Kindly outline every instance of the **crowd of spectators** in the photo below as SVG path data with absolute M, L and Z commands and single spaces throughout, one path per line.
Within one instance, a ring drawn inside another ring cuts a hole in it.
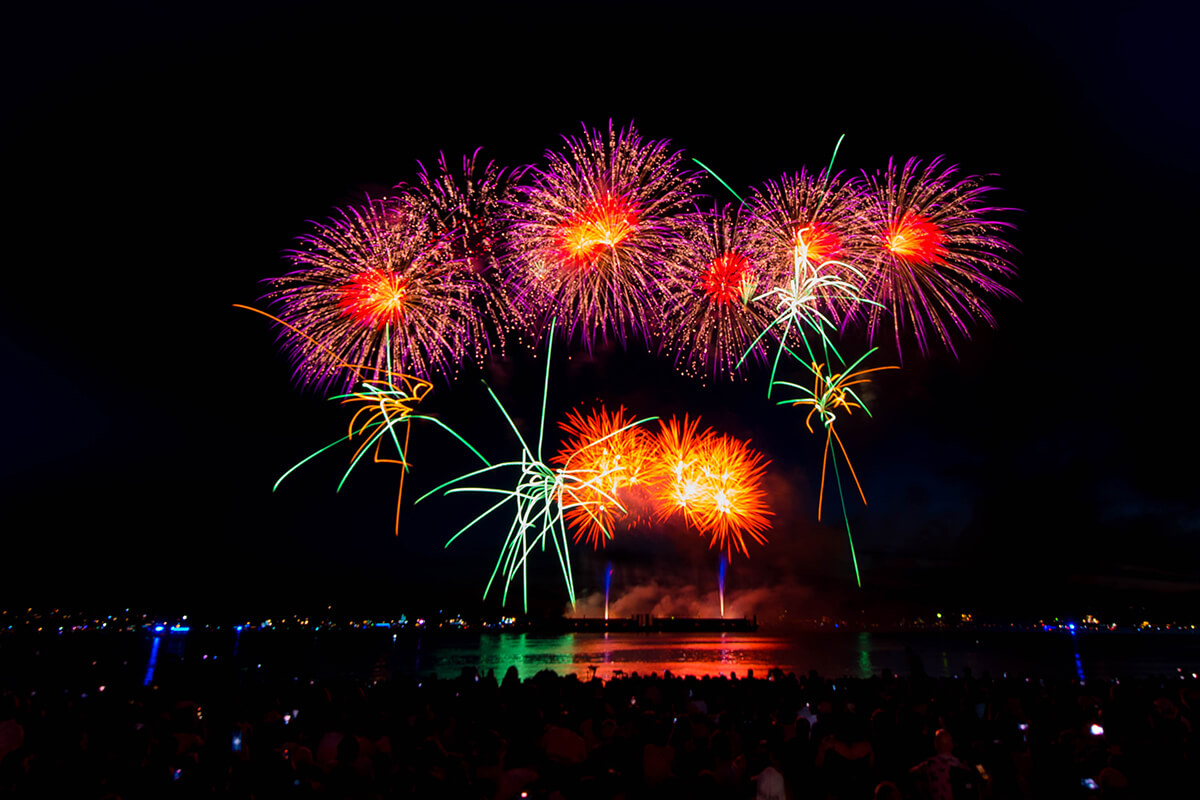
M 372 798 L 766 798 L 770 800 L 904 798 L 1160 798 L 1200 796 L 1194 718 L 1200 684 L 1180 677 L 1092 682 L 964 675 L 954 679 L 884 673 L 865 680 L 772 672 L 715 679 L 638 674 L 605 681 L 540 672 L 522 681 L 514 668 L 500 677 L 468 669 L 453 679 L 411 679 L 377 674 L 372 680 L 245 680 L 214 685 L 167 678 L 154 685 L 113 686 L 88 695 L 7 688 L 0 698 L 0 796 L 140 799 L 202 796 Z

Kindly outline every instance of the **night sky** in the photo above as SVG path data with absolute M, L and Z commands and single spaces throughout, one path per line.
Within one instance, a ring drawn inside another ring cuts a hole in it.
M 280 473 L 345 430 L 343 410 L 293 383 L 269 322 L 231 304 L 256 304 L 306 221 L 416 177 L 417 164 L 474 150 L 508 165 L 536 162 L 565 132 L 633 120 L 648 138 L 668 138 L 742 190 L 803 166 L 823 167 L 841 133 L 840 168 L 876 170 L 896 158 L 946 156 L 968 173 L 995 173 L 996 204 L 1014 207 L 1018 301 L 995 301 L 996 330 L 978 326 L 957 356 L 906 349 L 903 370 L 878 375 L 870 400 L 875 417 L 840 428 L 871 505 L 850 504 L 865 588 L 856 590 L 843 529 L 815 522 L 822 440 L 803 429 L 803 412 L 767 402 L 765 371 L 739 386 L 701 387 L 645 351 L 557 349 L 551 377 L 551 419 L 599 398 L 642 415 L 701 414 L 705 424 L 749 439 L 768 456 L 775 515 L 770 544 L 735 562 L 728 579 L 744 610 L 769 614 L 973 612 L 998 618 L 1099 613 L 1189 618 L 1200 615 L 1200 541 L 1193 373 L 1199 115 L 1191 19 L 1163 4 L 1006 2 L 889 4 L 627 3 L 527 6 L 432 4 L 426 11 L 213 1 L 209 3 L 24 8 L 8 19 L 3 43 L 6 227 L 0 312 L 4 434 L 0 455 L 0 608 L 40 605 L 242 614 L 325 608 L 474 610 L 508 523 L 499 519 L 443 549 L 444 541 L 483 507 L 474 500 L 412 499 L 472 466 L 465 451 L 435 431 L 416 429 L 400 538 L 391 535 L 398 467 L 366 465 L 335 495 L 348 452 L 328 452 L 270 492 Z M 633 531 L 598 555 L 576 549 L 577 587 L 584 597 L 599 589 L 607 562 L 630 611 L 680 610 L 714 588 L 717 556 L 693 535 Z M 509 356 L 435 387 L 427 406 L 496 460 L 518 451 L 479 379 L 491 384 L 533 436 L 543 362 L 514 347 Z M 534 609 L 557 613 L 567 599 L 551 554 L 535 562 Z M 892 343 L 873 362 L 896 363 Z

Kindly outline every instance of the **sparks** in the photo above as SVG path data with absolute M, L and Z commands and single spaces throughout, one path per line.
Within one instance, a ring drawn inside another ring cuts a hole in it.
M 943 238 L 938 226 L 918 215 L 911 214 L 890 225 L 884 237 L 884 247 L 898 257 L 917 263 L 930 263 L 938 258 Z
M 341 294 L 340 305 L 344 313 L 366 327 L 379 328 L 402 319 L 409 298 L 408 279 L 390 271 L 370 270 L 354 276 L 339 290 Z
M 565 264 L 576 269 L 588 269 L 596 267 L 601 257 L 619 246 L 638 230 L 639 216 L 633 204 L 624 197 L 611 195 L 602 198 L 571 217 L 562 224 L 558 233 L 559 248 Z
M 653 457 L 651 439 L 644 429 L 635 425 L 632 417 L 627 417 L 624 407 L 609 415 L 603 408 L 586 416 L 573 410 L 560 426 L 567 437 L 552 462 L 573 477 L 562 486 L 565 497 L 571 507 L 566 516 L 568 525 L 573 528 L 575 541 L 585 540 L 594 547 L 600 547 L 610 538 L 618 520 L 634 523 L 646 491 L 647 474 Z

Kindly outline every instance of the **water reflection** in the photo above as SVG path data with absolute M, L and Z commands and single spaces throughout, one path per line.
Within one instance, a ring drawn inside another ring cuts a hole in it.
M 860 632 L 857 637 L 857 645 L 859 653 L 858 664 L 860 678 L 869 678 L 873 675 L 873 670 L 871 662 L 871 647 L 870 634 L 866 632 Z
M 494 670 L 499 678 L 512 665 L 524 679 L 545 668 L 561 674 L 573 674 L 586 679 L 593 676 L 607 679 L 618 673 L 627 674 L 636 671 L 642 674 L 670 672 L 677 675 L 726 675 L 751 669 L 765 672 L 775 667 L 788 667 L 786 640 L 755 636 L 723 635 L 665 635 L 612 632 L 598 635 L 569 633 L 561 635 L 541 636 L 527 633 L 486 635 L 473 642 L 438 642 L 436 658 L 421 664 L 421 669 L 434 671 L 444 677 L 458 675 L 463 668 L 476 667 L 482 672 Z
M 162 636 L 154 636 L 152 641 L 148 664 L 144 679 L 143 685 L 148 686 L 152 683 L 158 657 L 158 653 L 161 643 Z

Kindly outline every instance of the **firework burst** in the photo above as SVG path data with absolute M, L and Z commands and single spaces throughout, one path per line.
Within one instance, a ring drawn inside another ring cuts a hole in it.
M 683 218 L 681 244 L 669 262 L 663 285 L 664 348 L 674 353 L 676 367 L 682 372 L 703 378 L 733 378 L 745 354 L 752 354 L 755 360 L 765 361 L 765 346 L 755 340 L 755 334 L 770 323 L 771 315 L 767 304 L 753 302 L 760 286 L 766 283 L 766 274 L 752 254 L 735 208 L 725 207 L 710 213 L 696 212 Z
M 766 182 L 761 189 L 755 189 L 747 201 L 749 239 L 770 273 L 772 286 L 781 286 L 791 279 L 797 261 L 811 269 L 829 263 L 856 263 L 868 251 L 870 230 L 862 215 L 863 197 L 859 180 L 842 180 L 841 174 L 832 175 L 826 169 L 815 175 L 802 168 L 799 173 Z M 831 313 L 846 311 L 839 297 L 821 298 Z
M 584 539 L 598 549 L 612 534 L 618 521 L 636 522 L 638 510 L 643 506 L 650 466 L 654 457 L 652 439 L 621 407 L 611 415 L 602 408 L 587 415 L 572 411 L 560 426 L 566 437 L 552 463 L 572 477 L 563 486 L 564 498 L 570 508 L 566 513 L 567 524 L 573 529 L 576 543 Z
M 516 511 L 495 567 L 484 591 L 484 599 L 502 571 L 504 575 L 503 605 L 506 601 L 509 589 L 517 574 L 521 576 L 524 607 L 528 611 L 528 563 L 530 555 L 550 542 L 558 559 L 571 603 L 576 602 L 570 560 L 567 518 L 582 505 L 590 521 L 599 525 L 605 518 L 606 510 L 621 505 L 616 497 L 605 494 L 599 484 L 612 474 L 603 470 L 597 472 L 565 467 L 553 468 L 543 461 L 546 404 L 548 397 L 553 328 L 552 321 L 536 451 L 529 446 L 509 414 L 491 388 L 486 388 L 522 447 L 519 459 L 490 465 L 442 484 L 419 498 L 418 502 L 444 489 L 447 493 L 481 493 L 501 496 L 501 499 L 461 529 L 447 543 L 446 547 L 475 525 L 512 501 Z M 504 469 L 517 469 L 518 478 L 514 489 L 457 485 L 463 481 Z M 578 452 L 601 446 L 610 439 L 621 437 L 631 428 L 655 418 L 648 418 L 614 429 L 603 436 L 579 447 Z M 612 532 L 602 529 L 599 535 L 609 538 Z
M 710 546 L 722 550 L 728 558 L 736 550 L 748 556 L 749 552 L 745 539 L 746 534 L 760 545 L 768 542 L 764 532 L 770 527 L 767 517 L 771 514 L 761 483 L 768 463 L 763 456 L 735 437 L 716 434 L 709 429 L 699 433 L 699 419 L 690 422 L 686 416 L 681 424 L 677 419 L 662 422 L 656 444 L 657 456 L 648 476 L 662 519 L 679 512 L 687 524 L 712 537 Z
M 712 535 L 710 546 L 723 551 L 729 559 L 735 549 L 749 556 L 745 539 L 747 535 L 760 545 L 768 543 L 764 533 L 770 526 L 767 517 L 770 513 L 761 484 L 768 461 L 744 442 L 728 435 L 711 437 L 702 450 L 698 465 L 704 487 L 699 502 L 693 505 L 692 518 L 701 532 Z
M 434 171 L 421 167 L 416 184 L 410 187 L 401 186 L 425 213 L 437 241 L 446 245 L 434 250 L 440 257 L 467 268 L 480 277 L 476 302 L 490 323 L 489 330 L 475 332 L 471 338 L 477 359 L 494 350 L 503 353 L 505 332 L 512 324 L 510 307 L 501 295 L 498 284 L 501 264 L 508 256 L 506 225 L 503 218 L 512 183 L 526 168 L 509 169 L 497 166 L 493 161 L 481 162 L 478 149 L 470 156 L 463 156 L 461 169 L 456 171 L 450 167 L 444 155 L 440 155 Z
M 267 297 L 276 304 L 285 327 L 282 335 L 300 382 L 321 388 L 341 381 L 349 389 L 357 380 L 386 375 L 385 362 L 394 355 L 400 370 L 427 380 L 437 375 L 450 379 L 473 348 L 473 339 L 483 328 L 481 315 L 474 301 L 481 291 L 479 277 L 448 256 L 447 244 L 433 236 L 426 214 L 408 199 L 368 200 L 365 205 L 341 210 L 338 216 L 316 226 L 314 233 L 300 237 L 302 248 L 289 253 L 289 259 L 300 268 L 270 282 L 273 291 Z M 360 366 L 360 372 L 348 375 L 340 370 L 346 361 Z
M 953 354 L 952 331 L 968 337 L 968 320 L 980 319 L 993 327 L 996 321 L 984 301 L 985 296 L 1016 297 L 996 279 L 1015 275 L 1015 268 L 1003 255 L 1015 249 L 999 235 L 1014 226 L 991 218 L 994 213 L 1010 210 L 988 206 L 985 197 L 995 189 L 984 185 L 980 176 L 957 178 L 958 167 L 944 165 L 941 156 L 924 166 L 915 158 L 898 167 L 893 159 L 884 171 L 868 177 L 866 218 L 871 228 L 871 252 L 861 263 L 868 279 L 866 294 L 877 303 L 868 310 L 868 329 L 872 339 L 881 328 L 885 310 L 890 312 L 898 349 L 901 328 L 911 328 L 922 354 L 928 353 L 929 338 L 935 337 Z
M 656 299 L 664 262 L 673 252 L 679 240 L 677 217 L 692 201 L 698 177 L 681 169 L 682 153 L 671 150 L 668 140 L 647 141 L 631 126 L 617 132 L 610 123 L 607 135 L 585 127 L 581 137 L 564 137 L 565 150 L 547 152 L 545 168 L 531 172 L 532 181 L 520 189 L 511 230 L 516 256 L 510 278 L 510 291 L 536 333 L 552 315 L 564 321 L 568 339 L 579 338 L 589 352 L 597 342 L 613 338 L 624 346 L 632 334 L 650 343 L 659 314 Z

